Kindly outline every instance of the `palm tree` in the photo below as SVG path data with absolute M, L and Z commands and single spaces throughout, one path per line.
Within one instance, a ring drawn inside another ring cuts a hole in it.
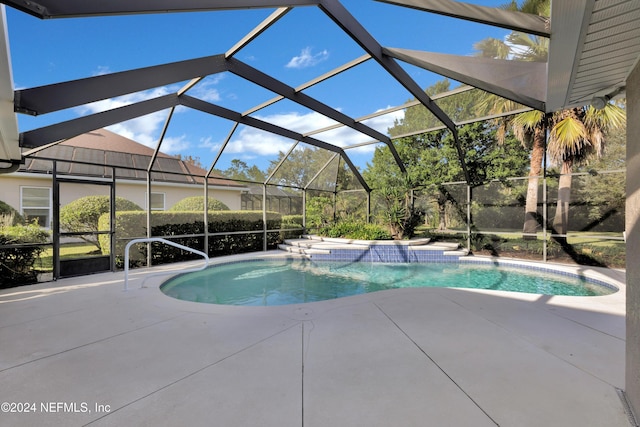
M 596 110 L 591 107 L 572 108 L 547 115 L 540 111 L 531 111 L 498 120 L 499 131 L 497 136 L 502 139 L 509 128 L 522 144 L 531 150 L 529 177 L 525 208 L 525 217 L 523 229 L 523 237 L 534 237 L 541 221 L 537 212 L 538 196 L 538 180 L 540 176 L 544 157 L 547 133 L 549 137 L 548 151 L 551 160 L 561 165 L 562 169 L 559 198 L 554 227 L 561 234 L 565 234 L 567 227 L 567 213 L 571 183 L 571 172 L 573 165 L 581 163 L 591 155 L 601 155 L 604 145 L 603 137 L 607 129 L 620 126 L 624 121 L 624 111 L 609 103 L 603 110 Z M 503 40 L 489 38 L 474 44 L 479 56 L 526 61 L 546 61 L 548 50 L 548 39 L 513 31 Z M 505 9 L 537 14 L 541 16 L 549 16 L 550 0 L 525 0 L 520 6 L 514 1 L 502 7 Z M 479 105 L 478 109 L 491 114 L 501 113 L 516 110 L 516 103 L 493 95 L 487 95 Z
M 598 110 L 591 106 L 563 110 L 552 115 L 549 135 L 548 152 L 550 160 L 561 167 L 559 182 L 557 206 L 553 223 L 554 232 L 563 236 L 568 230 L 568 212 L 569 208 L 573 166 L 583 163 L 592 156 L 600 157 L 603 152 L 606 133 L 610 130 L 617 129 L 625 125 L 626 115 L 623 109 L 616 105 L 608 103 L 603 109 Z
M 506 133 L 510 129 L 523 146 L 531 151 L 528 185 L 526 199 L 523 232 L 523 238 L 535 237 L 540 221 L 537 211 L 539 179 L 541 173 L 545 150 L 547 117 L 541 111 L 530 111 L 513 116 L 495 120 L 498 127 L 498 141 L 503 143 Z M 507 59 L 536 62 L 546 62 L 548 54 L 548 39 L 519 32 L 512 32 L 503 40 L 488 38 L 477 43 L 473 46 L 479 56 L 500 59 Z M 478 110 L 488 114 L 501 114 L 521 108 L 520 104 L 488 93 L 478 106 Z M 548 17 L 550 13 L 550 0 L 524 0 L 520 6 L 514 0 L 510 3 L 502 6 L 503 9 L 535 14 Z

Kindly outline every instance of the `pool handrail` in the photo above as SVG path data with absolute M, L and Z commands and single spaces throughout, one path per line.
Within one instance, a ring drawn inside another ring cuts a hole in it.
M 204 270 L 209 264 L 209 256 L 204 252 L 161 238 L 137 238 L 139 239 L 134 239 L 127 243 L 125 247 L 124 274 L 124 291 L 128 290 L 129 255 L 129 250 L 131 246 L 138 243 L 157 242 L 164 243 L 177 248 L 191 252 L 204 257 L 205 261 L 203 266 L 196 268 L 181 270 L 180 273 L 194 272 Z M 175 271 L 165 271 L 147 275 L 140 286 L 141 289 L 145 279 L 151 277 L 172 273 Z

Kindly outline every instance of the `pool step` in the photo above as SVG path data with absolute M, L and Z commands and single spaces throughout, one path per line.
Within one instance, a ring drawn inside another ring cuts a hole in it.
M 374 246 L 388 244 L 407 246 L 410 251 L 441 251 L 443 255 L 454 256 L 466 256 L 470 253 L 467 249 L 461 248 L 458 243 L 444 242 L 430 242 L 429 239 L 418 239 L 407 241 L 370 241 L 329 238 L 307 235 L 297 239 L 286 239 L 284 243 L 279 245 L 279 249 L 289 252 L 307 255 L 320 254 L 331 254 L 331 250 L 342 249 L 363 249 L 365 250 Z
M 278 245 L 279 249 L 287 252 L 301 254 L 305 255 L 322 254 L 331 254 L 331 251 L 327 249 L 318 249 L 307 247 L 302 247 L 295 245 L 281 244 Z
M 312 244 L 324 243 L 336 245 L 349 245 L 348 247 L 358 246 L 367 247 L 381 245 L 416 246 L 422 246 L 430 243 L 430 238 L 417 238 L 409 240 L 364 240 L 340 238 L 334 238 L 311 235 L 302 235 L 300 239 L 292 239 L 292 241 L 298 242 L 301 244 L 305 244 L 308 242 L 313 242 Z
M 451 250 L 445 251 L 443 253 L 444 255 L 459 256 L 468 256 L 469 254 L 469 250 L 466 248 L 459 248 L 455 250 Z

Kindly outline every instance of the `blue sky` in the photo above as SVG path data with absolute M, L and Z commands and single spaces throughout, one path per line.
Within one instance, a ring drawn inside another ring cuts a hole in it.
M 17 89 L 44 85 L 136 68 L 224 53 L 272 12 L 268 9 L 212 12 L 40 20 L 7 7 L 7 16 L 14 82 Z M 250 44 L 237 53 L 236 58 L 295 87 L 363 55 L 364 51 L 316 7 L 295 8 Z M 372 1 L 344 0 L 343 4 L 383 46 L 464 55 L 473 54 L 473 43 L 487 37 L 503 37 L 507 31 Z M 412 96 L 370 61 L 309 89 L 305 93 L 346 114 L 356 118 L 406 102 Z M 176 110 L 162 147 L 163 152 L 199 157 L 205 167 L 209 167 L 232 126 L 228 121 L 182 108 Z M 188 94 L 242 113 L 275 95 L 227 72 L 207 77 Z M 263 168 L 295 142 L 240 126 L 216 167 L 224 170 L 234 157 Z M 19 116 L 19 128 L 21 132 L 176 91 L 187 82 L 179 83 L 38 117 Z M 258 118 L 302 132 L 322 128 L 331 124 L 331 120 L 288 101 L 282 101 L 252 115 Z M 155 146 L 167 115 L 165 111 L 113 126 L 109 129 L 146 145 Z M 371 140 L 349 129 L 342 129 L 314 137 L 343 146 Z M 424 88 L 443 78 L 423 70 L 402 63 L 412 77 Z M 357 164 L 361 167 L 371 158 L 373 146 L 347 151 Z M 403 112 L 378 118 L 368 124 L 383 133 Z M 505 0 L 471 2 L 489 6 L 501 5 Z

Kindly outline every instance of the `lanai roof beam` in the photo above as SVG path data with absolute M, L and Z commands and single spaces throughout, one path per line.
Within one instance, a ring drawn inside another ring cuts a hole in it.
M 268 132 L 324 149 L 334 152 L 339 153 L 355 175 L 361 185 L 365 190 L 370 191 L 369 187 L 355 165 L 340 147 L 306 136 L 294 131 L 248 116 L 242 114 L 225 108 L 187 95 L 183 95 L 179 99 L 180 104 L 207 113 Z
M 372 58 L 370 55 L 366 54 L 330 71 L 295 88 L 295 92 L 299 92 L 341 73 L 366 61 Z M 251 114 L 277 102 L 284 99 L 285 96 L 279 95 L 252 108 L 244 114 Z
M 39 18 L 66 18 L 86 16 L 96 16 L 179 12 L 252 9 L 257 8 L 278 8 L 284 6 L 294 7 L 299 6 L 310 6 L 318 4 L 318 0 L 288 0 L 284 1 L 274 0 L 182 0 L 178 1 L 164 0 L 119 0 L 99 1 L 77 0 L 2 0 L 5 4 Z
M 225 57 L 231 57 L 240 50 L 247 45 L 261 34 L 272 25 L 289 12 L 293 8 L 289 7 L 283 7 L 279 8 L 257 26 L 225 53 Z
M 382 47 L 373 37 L 344 7 L 338 0 L 321 0 L 319 7 L 355 41 L 368 53 L 394 78 L 442 122 L 452 132 L 461 167 L 463 169 L 466 181 L 470 183 L 470 179 L 465 160 L 459 141 L 456 125 L 452 120 L 425 92 L 394 59 L 383 54 Z M 392 143 L 388 146 L 393 147 Z
M 243 78 L 261 86 L 299 104 L 304 106 L 362 133 L 387 144 L 400 168 L 404 171 L 404 166 L 389 137 L 361 123 L 357 122 L 352 118 L 301 92 L 297 91 L 293 88 L 258 70 L 234 58 L 227 58 L 228 70 L 233 73 L 238 75 Z
M 179 104 L 177 95 L 173 94 L 163 96 L 129 105 L 63 122 L 21 133 L 20 136 L 20 143 L 21 147 L 30 148 L 38 147 L 73 137 L 88 132 L 159 111 L 177 106 Z
M 519 12 L 449 0 L 375 0 L 383 3 L 387 3 L 452 17 L 490 25 L 499 27 L 514 31 L 518 31 L 545 37 L 550 37 L 550 32 L 547 21 L 542 17 L 530 14 Z
M 206 57 L 103 75 L 49 85 L 15 91 L 14 104 L 15 111 L 33 115 L 44 114 L 89 103 L 179 82 L 196 77 L 224 72 L 228 68 L 223 54 Z

